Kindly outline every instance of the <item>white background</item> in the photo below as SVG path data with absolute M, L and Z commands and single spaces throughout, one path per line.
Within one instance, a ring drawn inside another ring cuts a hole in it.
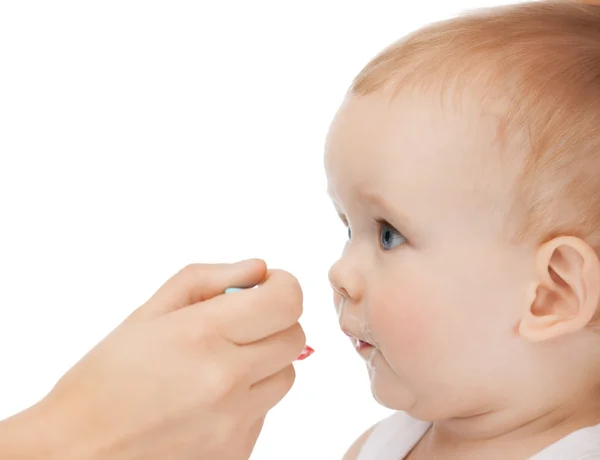
M 249 257 L 263 257 L 271 267 L 283 268 L 297 275 L 305 290 L 305 313 L 302 321 L 315 354 L 297 366 L 297 383 L 283 402 L 271 412 L 252 459 L 339 459 L 356 436 L 388 412 L 372 401 L 365 367 L 337 328 L 326 272 L 341 250 L 346 234 L 327 200 L 321 156 L 327 127 L 355 73 L 384 46 L 425 23 L 497 1 L 458 1 L 442 2 L 307 0 L 302 2 L 262 1 L 27 1 L 0 0 L 0 419 L 18 412 L 44 396 L 62 374 L 175 272 L 190 262 L 233 261 Z

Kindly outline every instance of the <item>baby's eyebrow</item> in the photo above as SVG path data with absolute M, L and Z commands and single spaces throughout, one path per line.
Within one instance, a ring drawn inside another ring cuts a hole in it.
M 377 209 L 381 212 L 387 215 L 391 214 L 393 215 L 398 214 L 398 211 L 393 209 L 381 194 L 374 192 L 360 190 L 356 192 L 359 200 Z
M 357 190 L 357 197 L 362 201 L 371 207 L 377 210 L 377 212 L 382 215 L 379 217 L 390 219 L 398 225 L 406 229 L 408 225 L 408 220 L 405 214 L 390 204 L 380 193 L 363 190 Z
M 357 195 L 359 199 L 372 205 L 380 206 L 385 203 L 385 200 L 380 193 L 358 189 L 357 191 Z
M 388 219 L 403 229 L 407 229 L 408 225 L 408 220 L 405 214 L 391 206 L 387 200 L 379 193 L 367 190 L 357 188 L 355 191 L 355 198 L 359 201 L 376 210 L 380 218 Z M 328 190 L 328 194 L 332 202 L 338 216 L 345 225 L 348 225 L 347 218 L 341 210 L 333 195 Z

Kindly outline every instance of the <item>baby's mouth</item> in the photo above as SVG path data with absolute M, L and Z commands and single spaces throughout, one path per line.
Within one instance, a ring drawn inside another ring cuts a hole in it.
M 355 343 L 354 345 L 356 350 L 360 352 L 360 351 L 365 349 L 368 348 L 372 347 L 374 346 L 365 341 L 359 339 L 355 339 Z
M 351 339 L 355 349 L 357 352 L 361 352 L 365 350 L 373 348 L 373 344 L 365 340 L 358 338 L 353 334 L 345 330 L 342 331 Z

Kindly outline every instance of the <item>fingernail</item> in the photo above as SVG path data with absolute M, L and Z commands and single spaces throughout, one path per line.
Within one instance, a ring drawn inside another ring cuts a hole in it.
M 306 345 L 297 359 L 299 361 L 303 360 L 307 358 L 314 353 L 314 349 L 311 347 L 307 345 Z

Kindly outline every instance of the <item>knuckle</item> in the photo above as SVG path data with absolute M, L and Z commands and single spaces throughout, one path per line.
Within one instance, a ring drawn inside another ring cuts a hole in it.
M 302 327 L 298 322 L 290 330 L 290 340 L 293 347 L 295 351 L 301 351 L 304 346 L 306 342 L 306 335 Z
M 290 292 L 289 302 L 290 302 L 291 313 L 293 314 L 295 319 L 299 319 L 302 314 L 303 310 L 303 294 L 302 289 L 300 285 L 297 281 L 291 285 Z
M 202 265 L 198 264 L 188 264 L 180 270 L 177 274 L 177 276 L 184 279 L 184 280 L 188 280 L 196 278 L 201 270 Z
M 287 272 L 283 272 L 287 274 L 287 289 L 289 292 L 289 294 L 294 301 L 301 304 L 303 301 L 303 292 L 299 280 L 293 275 Z
M 278 297 L 282 299 L 282 301 L 293 319 L 296 320 L 301 317 L 303 310 L 303 293 L 302 288 L 297 278 L 289 272 L 281 270 L 279 270 L 272 276 L 278 285 L 278 290 L 282 293 Z
M 201 369 L 203 385 L 202 391 L 203 391 L 205 401 L 214 405 L 219 403 L 225 399 L 233 390 L 236 387 L 237 381 L 235 374 L 225 367 L 214 363 L 213 365 L 205 366 Z
M 299 330 L 298 344 L 301 349 L 306 345 L 307 339 L 306 334 L 303 328 L 300 325 Z
M 303 306 L 302 302 L 296 302 L 290 302 L 289 308 L 293 319 L 297 321 L 298 320 L 299 320 L 302 315 L 303 311 Z
M 208 314 L 200 314 L 195 318 L 185 318 L 185 327 L 189 332 L 193 340 L 193 342 L 207 349 L 214 347 L 214 341 L 218 339 L 218 334 L 217 321 Z
M 280 393 L 281 397 L 285 396 L 291 389 L 295 383 L 296 375 L 295 369 L 293 365 L 290 365 L 284 369 L 280 374 L 280 380 L 279 385 Z
M 283 309 L 285 308 L 288 319 L 288 321 L 293 322 L 297 322 L 302 315 L 303 311 L 303 307 L 302 303 L 297 302 L 290 300 L 286 299 L 281 301 Z

